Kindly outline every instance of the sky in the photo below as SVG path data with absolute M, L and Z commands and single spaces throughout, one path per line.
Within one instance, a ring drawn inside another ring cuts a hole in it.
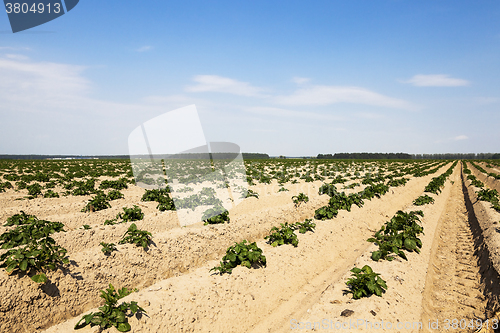
M 137 127 L 168 112 L 195 104 L 206 142 L 220 141 L 236 143 L 243 152 L 262 152 L 270 155 L 305 156 L 343 152 L 467 153 L 500 152 L 500 1 L 420 0 L 236 1 L 108 1 L 82 0 L 70 12 L 48 23 L 13 34 L 6 11 L 0 14 L 0 154 L 63 154 L 88 155 L 128 154 L 128 137 Z M 164 130 L 172 134 L 180 128 L 168 123 Z

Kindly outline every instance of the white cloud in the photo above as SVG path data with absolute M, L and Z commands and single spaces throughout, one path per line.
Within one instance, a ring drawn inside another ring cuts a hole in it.
M 406 109 L 414 109 L 415 107 L 409 103 L 403 100 L 390 97 L 359 87 L 335 86 L 314 86 L 297 90 L 292 95 L 284 96 L 278 96 L 274 99 L 276 103 L 286 105 L 326 105 L 340 103 L 346 103 L 361 104 Z
M 465 135 L 460 135 L 455 137 L 452 139 L 456 141 L 466 140 L 469 138 Z
M 196 75 L 193 80 L 199 84 L 191 86 L 186 87 L 186 91 L 191 92 L 216 92 L 232 94 L 242 96 L 264 97 L 261 94 L 262 88 L 255 87 L 246 82 L 243 82 L 232 79 L 215 75 Z
M 308 82 L 312 79 L 308 78 L 300 77 L 293 77 L 292 79 L 292 83 L 293 82 L 297 84 L 303 84 Z
M 453 78 L 448 75 L 440 74 L 428 75 L 424 75 L 420 74 L 414 76 L 409 80 L 401 82 L 413 84 L 415 86 L 450 87 L 463 86 L 467 86 L 471 83 L 466 80 L 457 78 Z
M 269 116 L 275 116 L 289 118 L 303 118 L 308 119 L 323 120 L 336 121 L 345 120 L 344 117 L 327 114 L 316 113 L 314 112 L 306 112 L 289 110 L 280 108 L 268 107 L 250 107 L 248 108 L 243 108 L 244 111 L 252 113 L 265 115 Z
M 192 99 L 187 96 L 183 95 L 178 95 L 160 96 L 155 95 L 151 96 L 148 96 L 144 98 L 143 99 L 144 102 L 150 104 L 167 104 L 174 103 L 193 104 Z
M 135 50 L 138 52 L 145 52 L 153 49 L 153 47 L 148 45 L 147 46 L 143 46 Z
M 358 118 L 367 119 L 379 119 L 384 117 L 383 115 L 375 113 L 367 112 L 360 112 L 362 113 L 358 113 L 357 116 Z
M 500 99 L 495 97 L 477 97 L 476 99 L 476 103 L 486 105 L 490 104 L 494 104 L 500 102 Z
M 78 66 L 45 62 L 38 62 L 26 61 L 28 58 L 21 56 L 12 56 L 8 57 L 0 58 L 0 96 L 1 104 L 5 104 L 10 102 L 15 104 L 36 107 L 43 105 L 49 105 L 53 106 L 80 103 L 74 99 L 86 94 L 89 90 L 89 82 L 80 75 L 84 67 Z
M 13 51 L 20 50 L 32 50 L 28 47 L 10 47 L 6 46 L 8 47 L 0 47 L 0 50 L 9 50 Z
M 29 60 L 29 57 L 19 54 L 5 54 L 5 58 L 16 60 L 22 60 L 20 61 Z

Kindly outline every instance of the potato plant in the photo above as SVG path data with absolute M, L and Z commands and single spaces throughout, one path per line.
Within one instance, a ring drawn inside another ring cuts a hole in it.
M 118 219 L 122 219 L 124 221 L 122 222 L 138 221 L 143 219 L 144 218 L 144 214 L 141 209 L 141 208 L 136 205 L 135 205 L 131 208 L 125 207 L 121 208 L 123 209 L 123 213 L 119 213 L 116 218 Z
M 138 229 L 135 223 L 132 223 L 123 237 L 119 242 L 119 244 L 123 244 L 127 243 L 134 244 L 137 246 L 141 246 L 145 249 L 147 248 L 151 240 L 151 238 L 152 234 L 150 232 Z
M 303 222 L 298 222 L 294 224 L 291 225 L 294 230 L 299 230 L 299 233 L 303 234 L 307 232 L 307 231 L 314 232 L 314 230 L 316 226 L 316 224 L 312 222 L 312 219 L 305 219 L 305 221 Z
M 106 209 L 111 207 L 111 206 L 108 199 L 105 195 L 100 193 L 91 199 L 82 210 L 82 212 L 93 212 Z
M 248 189 L 243 195 L 242 193 L 242 198 L 245 198 L 254 197 L 258 199 L 259 197 L 258 193 L 257 193 L 250 189 Z
M 51 190 L 47 190 L 43 195 L 44 198 L 59 198 L 59 194 L 58 193 Z
M 213 224 L 229 223 L 230 222 L 229 213 L 224 207 L 218 205 L 205 211 L 203 215 L 202 216 L 202 220 L 204 223 L 204 225 Z
M 125 178 L 122 178 L 118 180 L 103 180 L 99 186 L 100 189 L 107 189 L 111 188 L 115 190 L 119 190 L 126 189 L 128 188 L 127 181 Z
M 137 302 L 133 301 L 129 303 L 125 302 L 118 305 L 118 301 L 126 296 L 130 295 L 133 291 L 137 292 L 137 289 L 129 290 L 125 287 L 116 291 L 114 287 L 109 283 L 109 288 L 105 291 L 101 290 L 101 296 L 99 296 L 105 300 L 105 305 L 98 308 L 101 312 L 91 313 L 82 317 L 77 323 L 74 328 L 76 330 L 80 329 L 90 324 L 92 326 L 99 326 L 99 331 L 114 327 L 121 332 L 127 332 L 131 330 L 131 326 L 128 322 L 128 314 L 129 310 L 131 316 L 139 312 L 146 312 L 143 308 L 137 305 Z
M 427 195 L 424 195 L 420 196 L 416 199 L 413 202 L 414 205 L 419 206 L 431 203 L 432 204 L 433 204 L 435 200 L 431 197 Z
M 209 271 L 215 271 L 222 275 L 222 274 L 227 273 L 232 274 L 232 269 L 240 265 L 250 268 L 254 265 L 259 267 L 266 266 L 266 257 L 262 255 L 262 251 L 255 242 L 251 243 L 247 243 L 244 239 L 241 243 L 236 243 L 228 248 L 225 255 L 220 263 L 220 265 L 213 268 Z
M 117 251 L 116 246 L 114 243 L 109 243 L 101 242 L 100 244 L 102 247 L 101 251 L 106 255 L 110 255 L 112 251 Z
M 484 184 L 473 175 L 468 175 L 467 178 L 469 180 L 471 180 L 471 184 L 474 186 L 481 188 L 485 187 L 484 186 Z
M 269 244 L 274 247 L 279 246 L 286 244 L 290 244 L 297 248 L 298 244 L 298 240 L 297 236 L 294 232 L 295 228 L 287 223 L 281 223 L 281 228 L 273 227 L 271 230 L 269 235 L 265 237 Z
M 368 241 L 376 244 L 380 248 L 376 251 L 372 252 L 372 260 L 377 261 L 383 259 L 391 261 L 395 258 L 389 254 L 393 253 L 406 260 L 407 260 L 406 254 L 402 251 L 414 251 L 419 254 L 422 243 L 418 237 L 423 231 L 423 227 L 418 224 L 420 220 L 419 216 L 423 217 L 423 211 L 412 211 L 408 213 L 399 210 L 394 217 L 377 231 L 373 238 L 369 238 Z
M 111 190 L 107 195 L 107 199 L 110 201 L 116 200 L 124 198 L 124 195 L 118 190 Z
M 353 299 L 359 299 L 363 297 L 368 297 L 374 294 L 380 297 L 385 292 L 387 288 L 386 281 L 380 278 L 380 274 L 375 273 L 370 266 L 366 265 L 361 269 L 356 267 L 352 269 L 351 268 L 352 276 L 345 284 L 350 288 L 349 292 L 353 294 Z
M 324 206 L 316 210 L 315 213 L 314 218 L 318 220 L 323 220 L 332 219 L 332 218 L 337 216 L 338 212 L 338 210 L 328 205 L 326 206 Z
M 27 186 L 28 194 L 28 198 L 31 199 L 35 198 L 43 193 L 40 191 L 42 190 L 42 186 L 38 183 L 33 183 L 35 184 L 29 185 Z
M 0 256 L 0 268 L 5 268 L 8 273 L 17 271 L 26 272 L 32 280 L 38 283 L 44 283 L 48 280 L 43 271 L 48 270 L 54 270 L 69 263 L 69 259 L 65 258 L 67 250 L 57 245 L 54 240 L 50 235 L 59 232 L 64 232 L 62 223 L 40 220 L 33 216 L 21 212 L 21 214 L 17 214 L 8 219 L 6 226 L 15 226 L 17 227 L 6 232 L 0 236 L 0 245 L 7 251 Z
M 295 207 L 298 207 L 303 201 L 303 203 L 307 203 L 309 200 L 308 196 L 303 193 L 300 193 L 296 196 L 292 196 L 292 200 L 294 204 Z

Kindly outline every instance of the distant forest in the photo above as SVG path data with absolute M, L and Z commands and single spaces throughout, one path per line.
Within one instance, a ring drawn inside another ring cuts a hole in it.
M 4 155 L 0 155 L 0 159 L 30 160 L 55 159 L 128 159 L 131 157 L 128 155 L 92 155 L 90 156 L 76 155 L 12 155 L 2 154 Z M 268 154 L 258 153 L 242 153 L 244 159 L 266 159 L 270 158 Z M 176 158 L 197 159 L 206 157 L 206 154 L 179 154 L 174 157 Z M 214 153 L 211 157 L 222 159 L 235 157 L 235 153 Z M 142 157 L 147 157 L 146 155 Z
M 333 154 L 318 154 L 316 159 L 500 159 L 500 154 L 498 153 L 495 154 L 491 153 L 468 153 L 464 154 L 460 153 L 432 154 L 418 154 L 396 153 L 337 153 Z

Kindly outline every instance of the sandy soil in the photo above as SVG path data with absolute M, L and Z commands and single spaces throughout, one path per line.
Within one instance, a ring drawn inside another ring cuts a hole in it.
M 298 248 L 289 245 L 273 248 L 262 240 L 272 227 L 284 222 L 297 222 L 313 216 L 315 210 L 327 202 L 329 197 L 316 195 L 321 182 L 284 186 L 291 191 L 277 194 L 278 185 L 256 186 L 260 199 L 250 198 L 230 212 L 231 224 L 177 228 L 175 212 L 158 213 L 155 209 L 156 204 L 138 202 L 143 192 L 134 188 L 124 191 L 126 198 L 112 203 L 114 208 L 90 214 L 78 213 L 87 198 L 72 197 L 56 199 L 50 207 L 41 199 L 26 201 L 12 201 L 19 194 L 11 191 L 0 196 L 0 204 L 6 205 L 0 216 L 4 219 L 22 209 L 41 218 L 60 221 L 68 225 L 68 231 L 56 240 L 67 248 L 72 262 L 68 270 L 49 273 L 50 283 L 40 288 L 27 277 L 9 277 L 4 271 L 0 271 L 0 332 L 73 332 L 73 327 L 83 314 L 93 311 L 102 304 L 98 290 L 105 289 L 110 282 L 117 287 L 139 288 L 139 292 L 126 296 L 125 301 L 136 300 L 148 313 L 129 319 L 133 332 L 275 332 L 294 331 L 308 323 L 327 325 L 352 321 L 361 325 L 344 331 L 374 330 L 381 322 L 414 326 L 393 331 L 409 332 L 418 331 L 417 322 L 427 326 L 429 321 L 440 320 L 454 314 L 463 318 L 482 316 L 495 296 L 491 281 L 496 276 L 486 264 L 497 260 L 490 255 L 498 244 L 490 242 L 487 231 L 482 242 L 482 230 L 490 230 L 497 213 L 482 202 L 473 203 L 485 211 L 481 214 L 475 207 L 468 210 L 463 191 L 471 192 L 470 187 L 463 188 L 459 165 L 450 177 L 440 195 L 433 195 L 435 204 L 416 207 L 411 202 L 421 194 L 431 178 L 447 170 L 449 163 L 436 174 L 410 180 L 404 187 L 392 188 L 383 198 L 368 200 L 362 208 L 354 207 L 351 212 L 341 211 L 337 217 L 328 221 L 317 221 L 315 233 L 299 234 Z M 423 248 L 420 254 L 410 253 L 407 261 L 401 260 L 374 262 L 369 257 L 375 246 L 365 241 L 399 210 L 409 211 L 423 209 Z M 103 227 L 102 221 L 114 217 L 121 207 L 139 203 L 147 218 L 137 223 L 138 227 L 153 232 L 153 245 L 146 250 L 129 245 L 118 245 L 119 251 L 106 258 L 100 251 L 99 241 L 117 241 L 131 223 Z M 267 267 L 258 269 L 236 268 L 231 275 L 211 275 L 208 270 L 218 264 L 228 246 L 243 239 L 257 242 L 267 258 Z M 389 285 L 384 296 L 355 300 L 345 291 L 351 268 L 369 264 Z M 295 208 L 289 197 L 300 192 L 307 193 L 312 201 Z M 97 332 L 96 328 L 86 327 L 79 332 Z M 84 224 L 92 225 L 92 230 L 77 229 Z M 491 251 L 477 249 L 487 243 Z M 114 328 L 104 332 L 117 332 Z

